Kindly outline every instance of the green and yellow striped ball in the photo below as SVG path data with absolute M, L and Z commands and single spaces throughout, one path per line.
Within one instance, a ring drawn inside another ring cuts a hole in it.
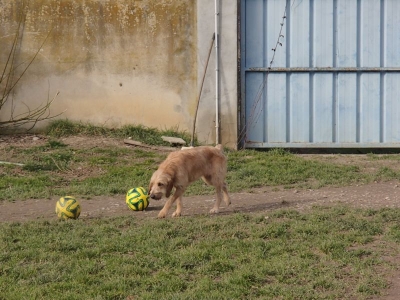
M 66 197 L 62 197 L 57 201 L 56 206 L 56 210 L 55 210 L 58 217 L 59 218 L 64 220 L 69 219 L 77 219 L 79 216 L 81 212 L 81 208 L 80 204 L 74 197 L 70 196 L 64 196 Z
M 149 203 L 149 197 L 147 193 L 147 190 L 142 187 L 136 187 L 138 188 L 133 188 L 128 191 L 126 195 L 126 202 L 129 208 L 133 210 L 134 211 L 142 211 L 146 209 L 148 207 Z

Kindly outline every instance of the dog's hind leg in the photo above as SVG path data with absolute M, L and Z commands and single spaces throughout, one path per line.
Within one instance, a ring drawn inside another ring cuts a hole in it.
M 223 198 L 226 205 L 227 206 L 228 206 L 232 203 L 231 202 L 227 189 L 227 184 L 224 182 L 222 189 L 223 193 Z
M 174 195 L 171 196 L 166 202 L 162 210 L 159 212 L 158 217 L 159 218 L 165 218 L 170 208 L 179 197 L 177 210 L 182 208 L 181 201 L 180 197 L 181 197 L 184 191 L 180 189 L 176 189 Z
M 216 200 L 214 206 L 210 211 L 210 213 L 214 214 L 219 213 L 219 209 L 222 198 L 222 190 L 220 186 L 216 187 Z

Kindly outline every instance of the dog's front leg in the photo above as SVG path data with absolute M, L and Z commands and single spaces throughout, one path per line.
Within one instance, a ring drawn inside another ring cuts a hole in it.
M 181 202 L 180 196 L 181 197 L 183 193 L 184 192 L 180 189 L 176 188 L 174 195 L 171 196 L 166 202 L 162 210 L 159 212 L 158 217 L 159 218 L 165 218 L 170 208 L 177 199 L 179 198 L 177 205 L 178 205 L 177 210 L 178 211 L 179 209 L 179 215 L 182 207 Z M 174 216 L 178 216 L 174 213 L 174 215 Z
M 177 206 L 175 211 L 172 215 L 172 217 L 177 217 L 181 216 L 182 206 L 182 198 L 181 196 L 176 199 Z

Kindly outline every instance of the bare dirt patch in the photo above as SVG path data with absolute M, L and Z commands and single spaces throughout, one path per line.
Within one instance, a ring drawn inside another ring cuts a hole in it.
M 221 207 L 221 214 L 229 214 L 237 212 L 260 213 L 283 208 L 292 208 L 301 211 L 307 210 L 316 205 L 331 205 L 344 204 L 356 208 L 369 208 L 374 209 L 385 208 L 400 208 L 400 186 L 395 182 L 386 182 L 367 185 L 350 186 L 337 188 L 327 187 L 316 190 L 300 190 L 269 188 L 258 189 L 252 193 L 235 193 L 231 194 L 232 205 L 227 208 Z M 129 215 L 136 218 L 156 217 L 166 200 L 156 201 L 152 200 L 147 210 L 142 212 L 133 212 L 126 206 L 124 196 L 101 196 L 88 199 L 79 199 L 82 207 L 81 218 L 96 218 Z M 55 210 L 55 204 L 58 198 L 50 199 L 33 199 L 13 202 L 5 201 L 0 202 L 0 218 L 1 222 L 18 221 L 25 221 L 41 219 L 47 220 L 56 219 Z M 184 207 L 183 216 L 190 216 L 209 213 L 215 199 L 213 195 L 203 195 L 201 196 L 185 196 L 183 202 Z

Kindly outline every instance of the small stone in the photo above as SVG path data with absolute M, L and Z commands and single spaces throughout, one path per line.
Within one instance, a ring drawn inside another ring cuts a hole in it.
M 174 137 L 161 136 L 162 140 L 168 142 L 172 144 L 178 144 L 185 145 L 186 143 L 183 139 Z

